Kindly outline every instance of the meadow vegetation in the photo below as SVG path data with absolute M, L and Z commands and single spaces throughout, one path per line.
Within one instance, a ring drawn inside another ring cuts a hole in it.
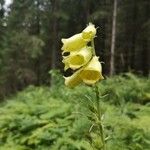
M 62 75 L 56 72 L 51 72 L 55 79 L 55 84 L 51 87 L 40 87 L 30 86 L 16 95 L 10 97 L 0 104 L 0 150 L 93 150 L 92 145 L 99 145 L 101 144 L 95 133 L 89 132 L 89 130 L 92 124 L 87 117 L 89 113 L 87 108 L 89 103 L 90 103 L 96 98 L 90 86 L 81 85 L 73 89 L 70 89 L 64 86 Z M 103 110 L 105 113 L 104 119 L 105 131 L 105 135 L 107 138 L 107 150 L 149 150 L 150 144 L 150 115 L 149 117 L 150 111 L 149 105 L 150 99 L 150 81 L 148 78 L 138 77 L 130 73 L 115 76 L 110 78 L 108 77 L 98 84 L 101 95 L 105 95 L 101 103 Z M 91 136 L 94 140 L 91 144 Z

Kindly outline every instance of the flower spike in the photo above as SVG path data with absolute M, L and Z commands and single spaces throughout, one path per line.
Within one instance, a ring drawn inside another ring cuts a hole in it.
M 82 32 L 71 37 L 66 39 L 62 39 L 63 46 L 62 47 L 63 52 L 61 53 L 64 54 L 65 52 L 69 52 L 69 55 L 67 56 L 63 56 L 63 61 L 62 61 L 64 64 L 65 65 L 64 70 L 66 70 L 69 68 L 76 71 L 72 74 L 72 75 L 68 77 L 64 77 L 65 79 L 65 85 L 72 88 L 78 85 L 82 82 L 83 82 L 86 84 L 90 85 L 94 84 L 100 80 L 104 79 L 102 75 L 102 68 L 101 64 L 98 59 L 100 58 L 96 56 L 95 52 L 94 39 L 96 36 L 96 30 L 95 26 L 91 23 L 89 23 L 89 24 Z

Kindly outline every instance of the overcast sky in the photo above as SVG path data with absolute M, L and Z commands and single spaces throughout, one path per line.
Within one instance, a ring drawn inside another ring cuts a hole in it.
M 10 5 L 8 4 L 11 4 L 13 0 L 5 0 L 5 6 L 4 4 L 5 12 L 5 17 L 7 14 L 8 9 L 9 10 L 8 6 Z
M 13 0 L 5 0 L 5 5 L 8 6 L 12 1 Z

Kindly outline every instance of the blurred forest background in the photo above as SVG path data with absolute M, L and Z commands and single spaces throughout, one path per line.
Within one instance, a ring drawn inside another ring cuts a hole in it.
M 82 31 L 89 22 L 94 23 L 98 29 L 97 31 L 96 46 L 97 53 L 105 64 L 103 64 L 103 71 L 105 75 L 111 75 L 129 71 L 146 76 L 149 75 L 150 67 L 150 4 L 150 0 L 13 0 L 6 8 L 5 0 L 0 0 L 0 98 L 2 98 L 9 94 L 22 89 L 30 84 L 38 85 L 49 84 L 50 80 L 49 70 L 54 69 L 63 69 L 61 59 L 61 38 L 67 38 L 78 32 Z
M 82 84 L 72 89 L 70 89 L 64 85 L 64 79 L 62 74 L 69 75 L 70 71 L 63 72 L 64 67 L 62 62 L 61 49 L 62 45 L 61 38 L 67 38 L 82 31 L 90 21 L 97 27 L 97 36 L 95 39 L 96 53 L 104 63 L 102 63 L 103 71 L 106 80 L 103 80 L 97 84 L 99 91 L 102 96 L 100 99 L 101 103 L 101 110 L 103 113 L 102 122 L 104 129 L 107 150 L 149 150 L 150 146 L 150 74 L 150 0 L 0 0 L 0 150 L 93 150 L 93 148 L 100 150 L 103 146 L 99 137 L 99 133 L 93 123 L 93 108 L 91 104 L 96 104 L 96 96 L 91 87 Z

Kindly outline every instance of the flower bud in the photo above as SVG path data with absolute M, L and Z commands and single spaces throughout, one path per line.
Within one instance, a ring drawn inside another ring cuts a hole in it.
M 84 40 L 88 42 L 92 40 L 95 36 L 96 34 L 96 30 L 95 26 L 91 23 L 89 23 L 89 24 L 82 32 L 82 36 Z

